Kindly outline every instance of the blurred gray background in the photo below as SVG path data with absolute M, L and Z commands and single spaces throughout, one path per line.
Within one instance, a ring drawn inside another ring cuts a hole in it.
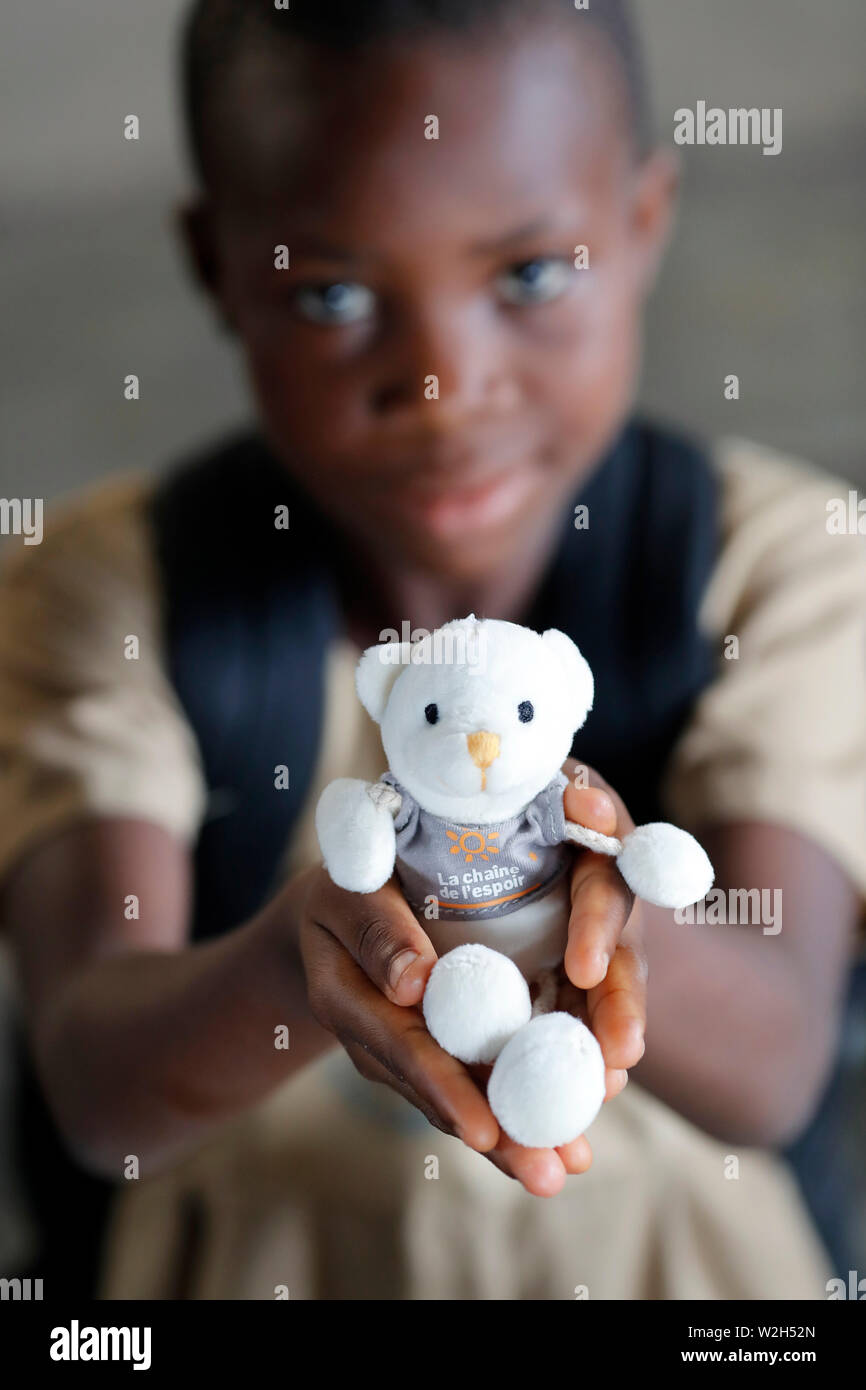
M 69 0 L 44 6 L 31 0 L 5 0 L 0 28 L 0 280 L 4 330 L 0 361 L 0 496 L 58 497 L 113 471 L 159 467 L 248 414 L 243 378 L 235 353 L 186 279 L 172 232 L 172 209 L 186 188 L 174 89 L 174 39 L 183 0 Z M 866 104 L 863 97 L 866 20 L 865 0 L 636 0 L 649 53 L 658 133 L 671 140 L 676 109 L 705 99 L 709 105 L 784 108 L 784 148 L 776 159 L 751 148 L 687 148 L 680 227 L 650 313 L 643 398 L 658 411 L 706 433 L 741 433 L 799 454 L 866 486 L 866 394 L 862 382 L 866 343 Z M 0 1263 L 5 1265 L 26 1240 L 26 1225 L 9 1189 L 0 1112 Z M 121 383 L 129 371 L 141 376 L 142 401 L 124 403 Z M 724 401 L 723 378 L 732 371 L 741 378 L 741 401 Z M 123 140 L 123 118 L 130 112 L 141 118 L 140 142 Z M 0 996 L 9 997 L 8 966 L 0 953 Z M 7 1079 L 0 1045 L 0 1110 Z

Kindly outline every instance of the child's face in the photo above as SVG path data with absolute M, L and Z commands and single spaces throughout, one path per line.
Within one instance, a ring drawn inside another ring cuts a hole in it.
M 196 253 L 225 316 L 242 343 L 266 434 L 277 455 L 340 525 L 401 564 L 421 564 L 448 578 L 469 578 L 496 566 L 544 525 L 615 435 L 630 407 L 638 364 L 641 308 L 666 231 L 674 173 L 661 155 L 635 166 L 627 143 L 619 67 L 604 45 L 538 22 L 520 41 L 438 41 L 378 50 L 374 57 L 307 56 L 296 78 L 285 58 L 248 56 L 237 64 L 219 98 L 219 167 L 212 208 L 188 219 Z M 274 247 L 289 248 L 290 269 L 274 269 Z M 588 246 L 589 269 L 574 269 L 576 247 Z M 439 117 L 439 140 L 424 138 L 430 115 Z

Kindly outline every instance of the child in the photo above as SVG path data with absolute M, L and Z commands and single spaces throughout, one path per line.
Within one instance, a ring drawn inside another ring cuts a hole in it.
M 754 1147 L 784 1143 L 809 1121 L 832 1061 L 842 988 L 866 882 L 863 719 L 864 554 L 860 538 L 829 535 L 824 504 L 848 485 L 741 443 L 705 450 L 629 418 L 639 364 L 641 313 L 669 231 L 676 166 L 650 143 L 640 58 L 624 2 L 596 0 L 584 11 L 563 0 L 369 0 L 276 8 L 266 0 L 198 0 L 184 39 L 186 107 L 199 191 L 182 221 L 196 272 L 245 355 L 259 424 L 158 481 L 125 475 L 64 509 L 39 547 L 12 555 L 5 571 L 0 657 L 3 912 L 20 971 L 31 1054 L 47 1106 L 31 1086 L 22 1091 L 31 1195 L 46 1224 L 45 1290 L 97 1287 L 105 1297 L 389 1297 L 822 1297 L 826 1261 L 783 1165 Z M 630 900 L 611 863 L 588 854 L 575 860 L 566 989 L 581 991 L 606 1057 L 609 1101 L 587 1138 L 556 1152 L 521 1150 L 499 1134 L 476 1078 L 432 1044 L 416 1008 L 435 955 L 393 883 L 368 900 L 335 890 L 320 866 L 311 812 L 332 776 L 378 777 L 385 766 L 380 740 L 353 693 L 354 662 L 387 629 L 428 629 L 467 613 L 571 630 L 595 669 L 599 701 L 573 752 L 611 780 L 567 789 L 567 814 L 610 834 L 656 811 L 701 835 L 728 903 L 739 889 L 782 890 L 785 926 L 755 918 L 693 927 Z M 117 1194 L 109 1243 L 102 1249 L 106 1187 L 141 1176 Z M 54 1127 L 78 1163 L 60 1181 Z

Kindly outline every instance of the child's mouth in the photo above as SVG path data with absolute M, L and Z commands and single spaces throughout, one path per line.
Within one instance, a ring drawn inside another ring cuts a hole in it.
M 526 500 L 533 486 L 532 471 L 526 468 L 503 471 L 472 486 L 459 482 L 440 490 L 397 490 L 393 497 L 399 510 L 410 516 L 416 524 L 443 539 L 496 525 L 510 518 Z

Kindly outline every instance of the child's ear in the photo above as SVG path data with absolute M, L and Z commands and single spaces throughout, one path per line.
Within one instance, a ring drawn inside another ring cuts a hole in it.
M 648 294 L 654 285 L 674 225 L 680 179 L 680 159 L 672 149 L 660 147 L 651 152 L 641 163 L 635 173 L 631 208 L 632 233 L 636 259 L 637 287 L 642 296 Z
M 229 333 L 235 333 L 235 325 L 221 297 L 219 270 L 211 209 L 207 199 L 200 196 L 175 208 L 175 224 L 187 264 L 194 279 L 205 292 L 212 302 L 222 324 Z
M 412 644 L 406 641 L 375 645 L 365 650 L 358 663 L 355 675 L 356 690 L 363 706 L 377 723 L 381 722 L 393 684 L 411 659 Z

